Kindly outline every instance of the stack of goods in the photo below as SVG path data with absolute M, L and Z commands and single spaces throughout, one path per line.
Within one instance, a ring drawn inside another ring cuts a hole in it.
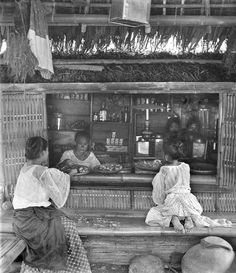
M 135 163 L 135 173 L 144 174 L 156 174 L 159 170 L 162 164 L 160 160 L 140 160 Z

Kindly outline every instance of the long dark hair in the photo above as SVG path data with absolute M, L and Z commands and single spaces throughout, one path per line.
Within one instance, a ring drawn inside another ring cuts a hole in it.
M 33 160 L 39 158 L 41 153 L 47 149 L 48 145 L 47 140 L 42 137 L 38 136 L 34 136 L 36 137 L 31 137 L 27 140 L 25 148 L 25 155 L 26 159 L 31 160 Z

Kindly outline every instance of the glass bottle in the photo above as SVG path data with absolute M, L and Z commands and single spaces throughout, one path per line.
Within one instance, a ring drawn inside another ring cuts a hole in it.
M 129 123 L 129 113 L 128 106 L 125 106 L 124 109 L 123 118 L 123 122 L 127 123 L 128 121 Z
M 105 103 L 103 101 L 101 108 L 99 112 L 99 121 L 104 121 L 102 122 L 107 121 L 107 112 L 108 114 Z

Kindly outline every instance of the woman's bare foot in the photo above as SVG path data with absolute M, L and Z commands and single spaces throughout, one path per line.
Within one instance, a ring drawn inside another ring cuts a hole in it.
M 176 232 L 184 233 L 184 231 L 185 231 L 183 226 L 180 222 L 178 217 L 176 216 L 172 216 L 172 220 L 171 221 L 173 225 Z
M 186 232 L 190 232 L 194 226 L 191 216 L 189 216 L 185 218 L 185 222 L 184 227 L 186 231 Z

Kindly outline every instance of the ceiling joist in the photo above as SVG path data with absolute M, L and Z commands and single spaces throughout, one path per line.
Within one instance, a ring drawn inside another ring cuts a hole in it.
M 150 25 L 153 26 L 222 26 L 220 27 L 236 26 L 236 16 L 177 16 L 159 15 L 157 16 L 150 16 Z M 79 24 L 93 25 L 100 26 L 110 26 L 115 25 L 109 22 L 109 15 L 101 15 L 85 14 L 87 15 L 79 14 L 55 14 L 52 19 L 50 15 L 48 18 L 48 26 L 75 26 Z M 0 26 L 13 26 L 14 24 L 12 15 L 5 15 L 0 18 Z

